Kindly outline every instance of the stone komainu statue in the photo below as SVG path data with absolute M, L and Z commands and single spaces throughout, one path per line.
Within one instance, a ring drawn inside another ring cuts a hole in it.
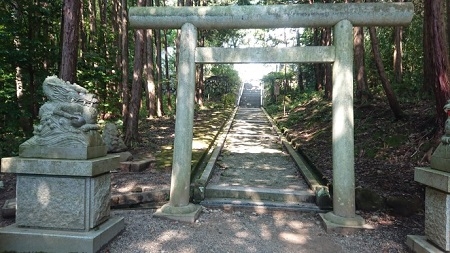
M 48 100 L 39 110 L 40 123 L 34 127 L 33 137 L 20 145 L 19 155 L 23 157 L 30 157 L 80 159 L 88 159 L 106 155 L 106 148 L 98 131 L 99 127 L 97 124 L 97 99 L 84 88 L 79 85 L 63 81 L 55 76 L 51 76 L 46 78 L 43 84 L 43 91 Z
M 442 143 L 447 144 L 447 145 L 450 144 L 450 100 L 448 100 L 446 105 L 444 107 L 444 111 L 447 113 L 448 117 L 445 123 L 445 130 L 444 134 L 441 139 Z

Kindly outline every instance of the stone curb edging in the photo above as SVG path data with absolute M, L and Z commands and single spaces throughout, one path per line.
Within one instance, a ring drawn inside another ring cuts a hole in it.
M 233 121 L 240 106 L 236 106 L 230 117 L 227 122 L 224 123 L 222 127 L 217 134 L 215 140 L 211 144 L 207 153 L 207 155 L 211 154 L 206 166 L 201 175 L 201 176 L 192 183 L 191 186 L 192 195 L 194 202 L 198 202 L 202 201 L 205 197 L 205 190 L 206 186 L 212 175 L 213 169 L 216 162 L 224 145 L 224 143 L 229 132 Z
M 312 172 L 311 168 L 308 164 L 307 159 L 296 152 L 297 147 L 296 143 L 294 148 L 291 140 L 293 139 L 284 135 L 277 126 L 272 118 L 263 107 L 261 107 L 263 111 L 271 123 L 273 128 L 276 132 L 280 138 L 283 145 L 294 160 L 300 173 L 301 173 L 307 183 L 310 187 L 316 194 L 316 204 L 322 209 L 332 209 L 332 198 L 329 192 L 328 186 L 324 185 Z M 288 133 L 285 130 L 284 133 Z

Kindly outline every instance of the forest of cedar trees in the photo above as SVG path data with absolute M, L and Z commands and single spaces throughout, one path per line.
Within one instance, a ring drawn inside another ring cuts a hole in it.
M 174 1 L 156 0 L 62 0 L 58 1 L 42 0 L 5 0 L 0 2 L 0 148 L 0 157 L 18 155 L 18 145 L 33 134 L 33 126 L 38 120 L 39 107 L 46 101 L 41 89 L 42 82 L 47 76 L 56 75 L 66 81 L 77 83 L 96 95 L 101 102 L 99 106 L 99 122 L 113 122 L 120 126 L 126 144 L 131 147 L 140 141 L 138 130 L 139 121 L 148 118 L 172 117 L 175 111 L 177 44 L 178 30 L 134 30 L 129 28 L 127 9 L 132 6 L 175 6 L 251 5 L 335 3 L 366 2 L 362 0 L 346 1 L 297 1 L 239 0 L 235 1 L 183 0 Z M 354 74 L 355 108 L 361 108 L 373 104 L 384 103 L 390 112 L 392 122 L 415 121 L 404 108 L 416 105 L 432 122 L 432 128 L 427 134 L 429 139 L 438 140 L 442 134 L 447 116 L 443 108 L 450 96 L 449 80 L 450 12 L 450 2 L 443 0 L 412 0 L 415 14 L 411 24 L 405 27 L 354 27 Z M 293 112 L 297 106 L 312 97 L 326 103 L 331 101 L 331 64 L 290 64 L 280 65 L 261 79 L 267 92 L 265 107 L 274 116 Z M 300 29 L 284 29 L 285 36 L 272 36 L 271 30 L 199 30 L 198 46 L 231 47 L 248 47 L 250 33 L 252 43 L 263 46 L 326 46 L 332 44 L 333 36 L 331 27 Z M 229 99 L 229 91 L 209 93 L 213 84 L 225 83 L 237 91 L 242 82 L 232 65 L 218 65 L 198 64 L 196 70 L 196 91 L 195 102 L 200 108 Z M 275 85 L 280 87 L 284 99 L 275 99 L 272 92 Z M 404 2 L 398 0 L 369 2 Z M 286 32 L 292 35 L 286 38 Z

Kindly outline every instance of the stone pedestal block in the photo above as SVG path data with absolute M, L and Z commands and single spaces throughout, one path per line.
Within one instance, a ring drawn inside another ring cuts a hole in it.
M 15 157 L 2 159 L 1 164 L 2 173 L 17 173 L 16 196 L 17 201 L 16 218 L 16 224 L 0 229 L 0 251 L 35 252 L 39 251 L 46 252 L 96 252 L 124 228 L 123 219 L 116 217 L 110 218 L 110 186 L 111 182 L 110 171 L 119 168 L 119 156 L 110 155 L 102 157 L 86 160 L 51 159 Z
M 450 251 L 450 195 L 446 193 L 436 190 L 427 186 L 425 194 L 425 234 L 429 240 L 445 251 Z
M 425 198 L 425 238 L 410 235 L 407 239 L 407 245 L 415 252 L 445 252 L 450 251 L 450 173 L 444 171 L 426 167 L 416 167 L 415 170 L 414 177 L 415 181 L 426 185 Z M 437 246 L 439 249 L 435 250 Z
M 110 173 L 94 177 L 71 177 L 32 175 L 18 175 L 16 188 L 17 196 L 16 225 L 20 227 L 31 227 L 68 230 L 82 230 L 87 231 L 95 227 L 108 219 L 110 209 L 109 205 L 110 199 Z

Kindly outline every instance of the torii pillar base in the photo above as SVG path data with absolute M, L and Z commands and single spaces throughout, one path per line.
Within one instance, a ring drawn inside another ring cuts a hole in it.
M 194 223 L 197 219 L 199 216 L 202 210 L 202 206 L 189 203 L 188 205 L 179 207 L 171 206 L 171 204 L 167 203 L 157 210 L 154 214 L 155 217 L 163 218 L 180 221 L 185 222 Z
M 361 230 L 370 229 L 374 229 L 373 226 L 366 224 L 364 220 L 361 216 L 356 215 L 355 217 L 349 218 L 342 217 L 335 215 L 332 211 L 327 213 L 319 214 L 322 220 L 322 224 L 327 233 L 333 233 L 347 234 L 355 232 Z

